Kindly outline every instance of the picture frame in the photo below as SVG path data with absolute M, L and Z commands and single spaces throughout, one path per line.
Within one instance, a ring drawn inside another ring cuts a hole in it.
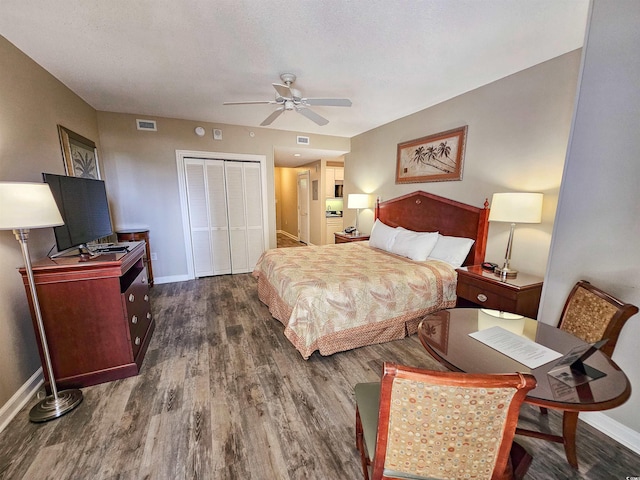
M 58 130 L 66 175 L 94 179 L 101 179 L 96 144 L 92 141 L 58 124 Z
M 467 125 L 461 127 L 398 144 L 397 151 L 396 184 L 444 181 L 462 180 L 464 157 L 466 141 Z

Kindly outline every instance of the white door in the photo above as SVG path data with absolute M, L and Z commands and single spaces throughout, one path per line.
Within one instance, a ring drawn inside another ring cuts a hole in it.
M 231 252 L 231 273 L 242 273 L 251 272 L 263 251 L 262 197 L 260 175 L 260 165 L 254 162 L 245 162 L 227 161 L 225 164 Z
M 194 257 L 195 276 L 199 277 L 231 273 L 231 262 L 229 252 L 229 232 L 227 216 L 227 199 L 225 184 L 224 162 L 219 160 L 185 159 L 187 196 L 192 248 Z
M 298 212 L 298 240 L 306 244 L 310 244 L 310 228 L 309 205 L 309 185 L 310 175 L 308 170 L 303 172 L 298 173 L 297 182 Z
M 196 277 L 234 273 L 244 273 L 252 271 L 263 249 L 262 199 L 260 165 L 254 162 L 226 161 L 222 160 L 185 158 L 186 190 L 194 265 L 194 272 Z

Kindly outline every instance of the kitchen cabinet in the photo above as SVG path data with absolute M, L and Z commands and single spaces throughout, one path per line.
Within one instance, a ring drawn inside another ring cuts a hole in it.
M 343 224 L 343 217 L 326 217 L 326 244 L 331 244 L 335 243 L 335 233 L 342 231 L 344 227 Z
M 337 184 L 342 185 L 344 178 L 344 167 L 326 167 L 325 172 L 325 189 L 326 187 L 325 196 L 328 198 L 335 198 L 335 187 Z

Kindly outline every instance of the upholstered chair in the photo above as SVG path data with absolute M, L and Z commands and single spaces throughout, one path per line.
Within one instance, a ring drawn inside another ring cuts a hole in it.
M 359 451 L 365 480 L 369 480 L 369 466 L 372 467 L 371 479 L 458 479 L 462 478 L 493 479 L 514 478 L 509 458 L 520 407 L 527 394 L 535 385 L 535 378 L 529 374 L 515 374 L 495 375 L 432 371 L 384 363 L 381 383 L 363 383 L 355 386 L 356 406 L 356 444 Z
M 614 351 L 620 333 L 624 325 L 629 318 L 638 312 L 638 307 L 623 302 L 594 286 L 586 280 L 580 280 L 574 286 L 568 296 L 564 306 L 558 326 L 562 330 L 566 331 L 588 343 L 594 343 L 607 338 L 607 342 L 601 348 L 602 352 L 611 357 Z M 546 415 L 549 411 L 544 407 L 540 407 L 540 411 Z
M 563 309 L 558 327 L 589 343 L 593 343 L 605 339 L 609 340 L 600 350 L 609 356 L 613 354 L 620 332 L 628 319 L 639 311 L 635 305 L 624 303 L 605 292 L 597 288 L 585 280 L 581 280 L 574 286 L 569 295 Z

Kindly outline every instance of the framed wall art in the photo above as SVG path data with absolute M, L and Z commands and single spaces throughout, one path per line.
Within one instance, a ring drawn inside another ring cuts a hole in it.
M 466 140 L 467 126 L 465 126 L 398 144 L 397 153 L 396 184 L 442 181 L 461 180 L 462 178 L 465 144 Z
M 66 173 L 69 176 L 73 176 L 94 179 L 100 179 L 100 173 L 96 146 L 94 142 L 58 124 L 58 130 Z

